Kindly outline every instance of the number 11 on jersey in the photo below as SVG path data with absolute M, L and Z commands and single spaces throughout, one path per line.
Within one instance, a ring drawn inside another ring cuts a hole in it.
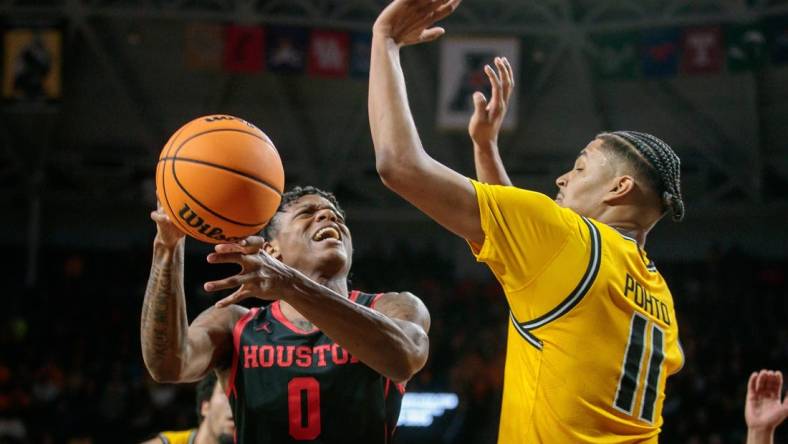
M 654 422 L 659 383 L 664 359 L 664 331 L 655 324 L 651 322 L 651 343 L 649 356 L 645 359 L 646 369 L 645 386 L 641 392 L 640 387 L 640 376 L 644 360 L 645 344 L 647 328 L 650 324 L 646 318 L 635 311 L 631 321 L 628 342 L 624 356 L 621 373 L 613 406 L 628 415 L 635 416 L 634 410 L 636 396 L 640 391 L 642 398 L 640 405 L 639 419 L 650 423 Z

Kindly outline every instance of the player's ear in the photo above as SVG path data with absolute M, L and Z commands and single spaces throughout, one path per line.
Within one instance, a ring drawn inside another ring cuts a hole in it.
M 200 412 L 202 417 L 205 418 L 208 416 L 210 404 L 210 401 L 202 401 L 201 403 L 201 407 Z
M 268 254 L 276 259 L 281 261 L 282 255 L 278 245 L 278 243 L 275 239 L 270 241 L 265 240 L 263 246 L 263 250 Z
M 621 176 L 617 176 L 611 181 L 610 186 L 603 200 L 606 203 L 611 205 L 620 204 L 625 199 L 630 198 L 636 186 L 634 178 L 629 175 L 623 175 Z

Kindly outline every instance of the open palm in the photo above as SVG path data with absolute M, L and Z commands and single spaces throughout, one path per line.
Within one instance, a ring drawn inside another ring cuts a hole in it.
M 772 429 L 777 427 L 788 415 L 788 397 L 781 401 L 783 377 L 780 371 L 761 370 L 752 374 L 749 378 L 745 409 L 745 419 L 749 428 L 761 428 Z
M 379 35 L 392 38 L 400 47 L 434 40 L 444 34 L 444 29 L 439 27 L 432 27 L 433 24 L 449 15 L 454 11 L 461 0 L 394 0 L 380 14 L 373 27 L 373 32 Z

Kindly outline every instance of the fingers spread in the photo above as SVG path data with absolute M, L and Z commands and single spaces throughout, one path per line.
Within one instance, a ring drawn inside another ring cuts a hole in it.
M 490 118 L 493 119 L 498 115 L 501 107 L 502 107 L 501 86 L 500 79 L 495 72 L 489 65 L 485 65 L 484 70 L 490 82 L 492 89 L 491 94 L 491 98 L 487 107 L 487 109 L 490 113 Z
M 425 42 L 432 41 L 440 37 L 445 33 L 445 29 L 440 27 L 433 27 L 422 32 L 420 36 L 420 41 Z
M 515 83 L 513 71 L 511 65 L 506 57 L 503 58 L 504 64 L 510 80 L 511 86 L 514 87 Z
M 753 372 L 750 376 L 747 385 L 749 394 L 753 394 L 754 395 L 756 391 L 756 381 L 758 373 L 757 372 Z
M 461 2 L 461 0 L 443 0 L 443 4 L 436 10 L 435 21 L 441 20 L 449 15 L 454 12 L 454 11 Z
M 512 82 L 510 74 L 508 70 L 505 65 L 505 58 L 496 58 L 495 62 L 498 72 L 498 74 L 502 81 L 502 86 L 503 90 L 502 93 L 504 102 L 508 102 L 512 89 Z
M 487 101 L 483 93 L 478 91 L 473 94 L 473 98 L 475 113 L 484 113 L 487 105 Z
M 238 287 L 257 278 L 257 273 L 247 273 L 245 274 L 240 274 L 232 276 L 231 277 L 219 280 L 206 282 L 204 285 L 204 289 L 209 292 L 213 292 Z
M 243 265 L 248 262 L 249 256 L 240 252 L 229 252 L 225 253 L 210 253 L 207 257 L 207 261 L 214 264 L 223 263 L 235 263 Z M 224 244 L 227 245 L 232 245 L 230 244 Z

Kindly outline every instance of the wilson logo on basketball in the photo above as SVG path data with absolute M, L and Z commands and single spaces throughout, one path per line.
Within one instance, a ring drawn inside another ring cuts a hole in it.
M 212 239 L 220 241 L 235 242 L 240 241 L 244 237 L 229 237 L 224 235 L 221 228 L 212 226 L 204 221 L 198 214 L 185 203 L 178 214 L 180 219 L 189 227 L 196 228 L 198 232 Z
M 228 121 L 238 121 L 244 124 L 253 129 L 259 129 L 255 125 L 243 119 L 232 117 L 234 116 L 215 115 L 205 118 L 205 122 Z

